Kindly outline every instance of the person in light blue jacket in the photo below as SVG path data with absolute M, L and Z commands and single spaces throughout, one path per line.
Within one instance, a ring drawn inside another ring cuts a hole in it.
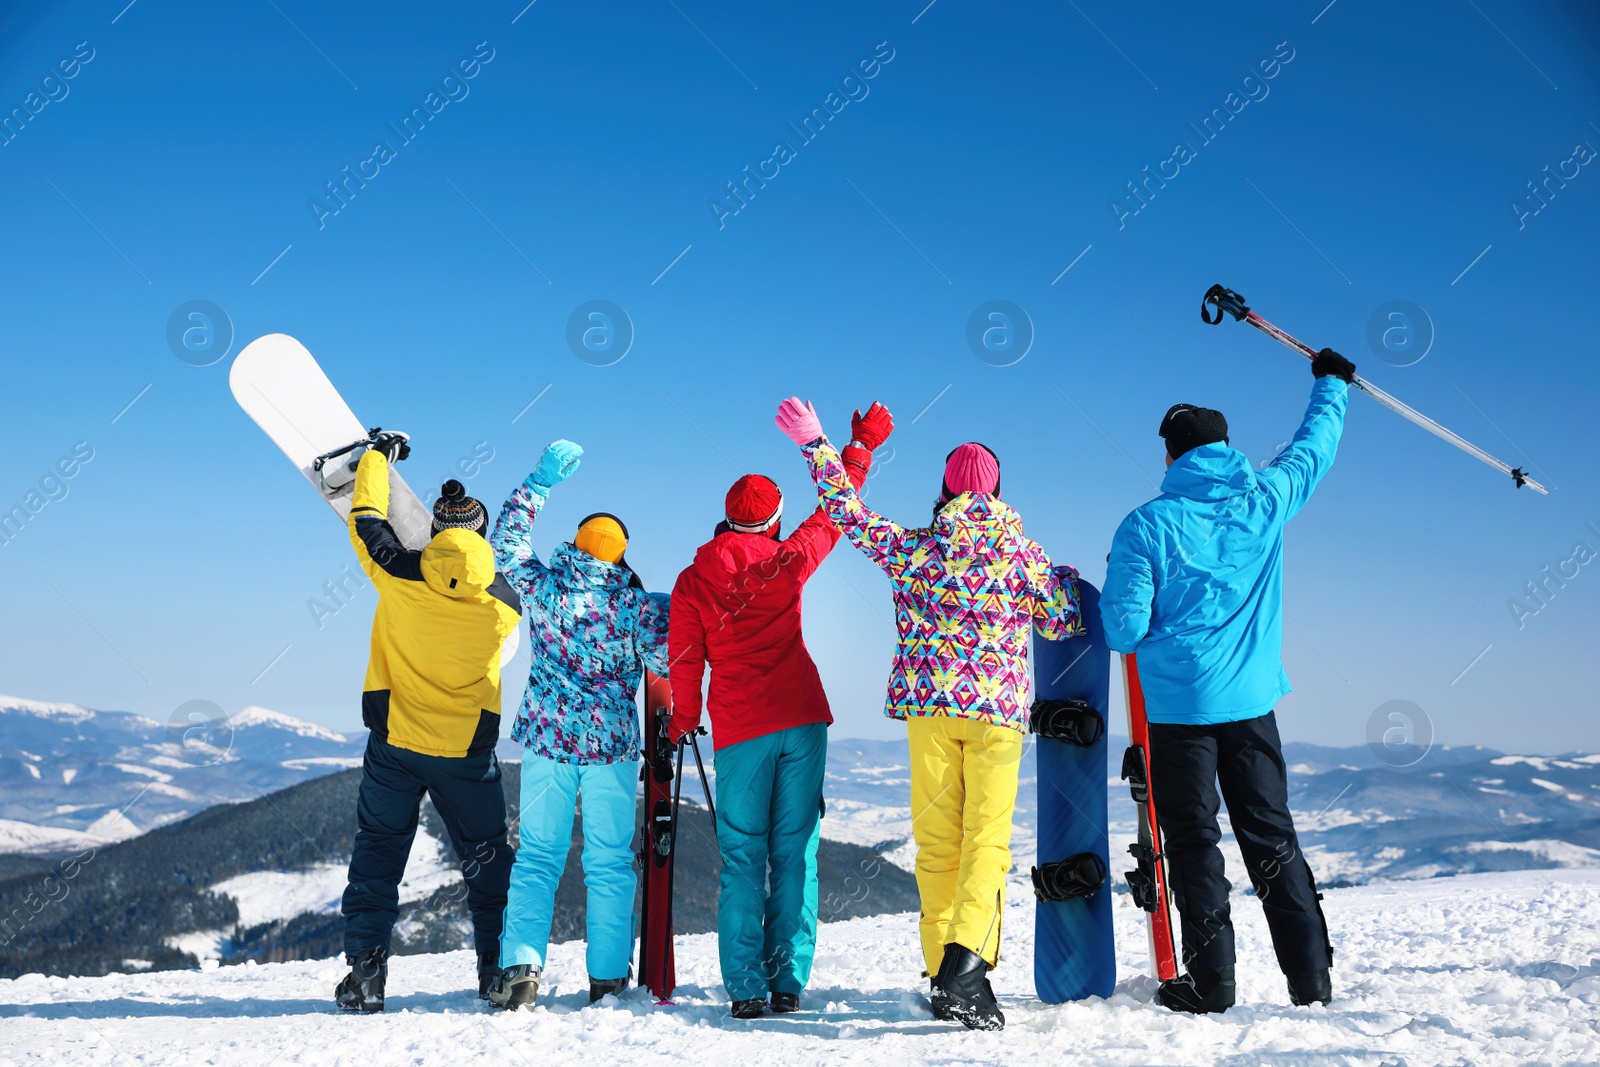
M 634 940 L 637 885 L 633 852 L 641 743 L 636 698 L 645 669 L 666 676 L 670 596 L 647 592 L 625 559 L 628 535 L 620 519 L 602 512 L 580 521 L 574 541 L 559 545 L 543 563 L 531 545 L 534 524 L 552 488 L 577 470 L 583 449 L 570 441 L 556 441 L 546 448 L 536 469 L 515 488 L 502 509 L 491 539 L 498 566 L 518 595 L 529 621 L 531 672 L 510 736 L 527 750 L 521 766 L 519 845 L 511 874 L 500 944 L 501 971 L 487 989 L 491 1005 L 513 1009 L 534 1004 L 543 978 L 557 886 L 570 849 L 576 808 L 582 802 L 587 949 L 591 1002 L 626 989 Z
M 1313 876 L 1298 843 L 1288 806 L 1286 771 L 1273 707 L 1291 688 L 1281 662 L 1283 533 L 1286 523 L 1302 509 L 1335 460 L 1355 365 L 1325 348 L 1311 364 L 1316 383 L 1302 424 L 1285 450 L 1260 472 L 1228 442 L 1227 420 L 1218 411 L 1179 404 L 1169 410 L 1161 425 L 1169 465 L 1160 496 L 1129 513 L 1114 536 L 1100 608 L 1110 648 L 1136 654 L 1150 728 L 1150 776 L 1165 850 L 1168 881 L 1180 917 L 1186 973 L 1162 985 L 1159 1000 L 1174 1011 L 1223 1012 L 1234 1003 L 1234 944 L 1217 815 L 1224 801 L 1253 886 L 1263 905 L 1278 959 L 1295 1004 L 1328 1003 L 1332 952 Z

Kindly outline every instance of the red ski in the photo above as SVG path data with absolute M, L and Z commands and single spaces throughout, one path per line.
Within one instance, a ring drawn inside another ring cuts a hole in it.
M 1126 880 L 1135 903 L 1149 914 L 1149 938 L 1153 973 L 1159 981 L 1177 978 L 1177 962 L 1156 801 L 1149 774 L 1149 729 L 1135 654 L 1124 654 L 1123 661 L 1130 743 L 1124 757 L 1121 778 L 1127 780 L 1138 811 L 1138 838 L 1128 849 L 1136 859 L 1137 869 L 1126 872 Z
M 642 900 L 639 951 L 639 981 L 662 1003 L 669 1003 L 675 986 L 672 904 L 673 864 L 682 769 L 682 748 L 670 742 L 671 695 L 669 681 L 646 671 L 644 758 L 642 775 L 645 786 L 639 856 L 645 882 Z

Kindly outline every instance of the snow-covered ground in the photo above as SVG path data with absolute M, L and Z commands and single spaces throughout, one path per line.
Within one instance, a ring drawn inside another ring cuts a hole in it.
M 1010 1025 L 1001 1034 L 973 1034 L 933 1020 L 920 998 L 914 915 L 884 916 L 823 926 L 805 1013 L 742 1023 L 727 1016 L 713 934 L 680 939 L 678 1003 L 660 1008 L 641 990 L 588 1007 L 581 942 L 553 947 L 545 995 L 534 1010 L 508 1014 L 486 1011 L 470 989 L 473 967 L 469 952 L 397 958 L 391 966 L 387 1015 L 345 1017 L 331 1011 L 330 992 L 345 968 L 336 960 L 73 979 L 30 977 L 0 982 L 0 1064 L 53 1063 L 389 1064 L 455 1063 L 484 1057 L 503 1064 L 560 1065 L 825 1063 L 1364 1064 L 1461 1064 L 1600 1063 L 1600 872 L 1564 870 L 1478 875 L 1330 891 L 1325 902 L 1337 952 L 1335 1004 L 1329 1009 L 1290 1007 L 1256 900 L 1238 896 L 1241 1006 L 1219 1018 L 1177 1017 L 1150 1003 L 1142 914 L 1125 905 L 1116 909 L 1121 982 L 1111 999 L 1048 1007 L 1033 999 L 1031 970 L 1032 900 L 1015 880 L 1006 919 L 1007 959 L 993 977 Z

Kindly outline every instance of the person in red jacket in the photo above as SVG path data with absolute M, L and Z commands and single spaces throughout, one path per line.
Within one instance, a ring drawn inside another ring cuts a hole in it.
M 816 856 L 820 834 L 827 726 L 833 721 L 822 682 L 802 638 L 801 595 L 803 587 L 841 537 L 820 507 L 780 541 L 782 493 L 771 479 L 751 473 L 735 481 L 725 500 L 726 519 L 678 578 L 673 591 L 668 645 L 673 706 L 671 737 L 680 740 L 699 726 L 702 710 L 701 688 L 706 664 L 712 668 L 706 709 L 712 722 L 717 788 L 717 837 L 723 863 L 717 923 L 721 969 L 735 1018 L 760 1017 L 770 996 L 773 1012 L 795 1012 L 812 967 L 817 925 Z M 848 475 L 857 488 L 865 481 L 872 454 L 892 433 L 892 418 L 876 403 L 852 419 L 852 442 L 842 453 Z

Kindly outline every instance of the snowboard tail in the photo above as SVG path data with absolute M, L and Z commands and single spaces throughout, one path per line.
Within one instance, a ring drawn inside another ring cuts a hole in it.
M 1149 728 L 1135 653 L 1122 656 L 1126 689 L 1130 744 L 1124 755 L 1121 777 L 1128 782 L 1137 810 L 1137 840 L 1129 848 L 1137 867 L 1125 875 L 1135 904 L 1148 913 L 1148 926 L 1152 973 L 1160 982 L 1177 978 L 1177 959 L 1169 901 L 1169 894 L 1154 790 L 1150 779 Z
M 1037 692 L 1030 723 L 1037 737 L 1038 866 L 1033 873 L 1037 899 L 1034 972 L 1039 998 L 1049 1004 L 1112 994 L 1116 979 L 1111 890 L 1105 878 L 1109 863 L 1107 771 L 1108 747 L 1103 721 L 1109 695 L 1110 657 L 1100 620 L 1097 588 L 1079 579 L 1080 614 L 1088 633 L 1057 642 L 1034 635 L 1033 652 Z
M 353 462 L 359 460 L 371 432 L 356 417 L 308 350 L 297 340 L 285 334 L 268 334 L 250 343 L 237 355 L 229 371 L 230 390 L 241 407 L 283 452 L 342 520 L 348 522 L 353 491 Z M 431 514 L 397 471 L 390 469 L 389 522 L 406 548 L 420 551 L 431 538 Z M 339 469 L 349 477 L 327 476 Z
M 645 694 L 646 749 L 642 772 L 645 785 L 638 853 L 644 879 L 640 921 L 639 980 L 661 1002 L 669 1001 L 675 988 L 675 965 L 672 910 L 673 870 L 683 758 L 682 747 L 671 744 L 669 737 L 671 706 L 669 681 L 646 671 Z

